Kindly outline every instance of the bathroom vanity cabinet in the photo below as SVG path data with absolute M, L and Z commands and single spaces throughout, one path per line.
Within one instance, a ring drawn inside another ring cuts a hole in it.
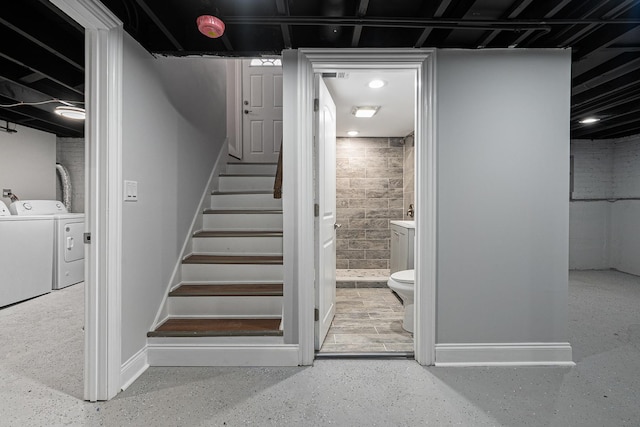
M 390 221 L 390 227 L 391 231 L 390 246 L 391 257 L 390 262 L 390 274 L 398 271 L 414 269 L 414 252 L 415 230 L 415 221 Z

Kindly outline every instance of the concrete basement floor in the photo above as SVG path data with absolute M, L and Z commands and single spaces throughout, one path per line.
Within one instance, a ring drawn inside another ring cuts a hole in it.
M 89 403 L 82 401 L 82 309 L 83 287 L 78 285 L 0 310 L 0 426 L 98 425 L 117 426 L 237 426 L 242 425 L 315 426 L 414 426 L 418 425 L 511 426 L 638 426 L 640 420 L 640 277 L 612 271 L 575 271 L 570 273 L 569 324 L 576 366 L 572 368 L 531 367 L 523 368 L 427 368 L 407 360 L 319 360 L 311 367 L 275 368 L 151 368 L 126 390 L 108 402 Z

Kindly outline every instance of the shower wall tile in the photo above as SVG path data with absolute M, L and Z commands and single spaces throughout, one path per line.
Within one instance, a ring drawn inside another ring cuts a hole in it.
M 413 220 L 407 213 L 409 209 L 409 205 L 413 204 L 415 208 L 415 192 L 414 188 L 415 180 L 415 146 L 414 137 L 408 137 L 406 140 L 406 144 L 404 148 L 404 176 L 403 189 L 404 219 Z
M 337 267 L 343 269 L 389 269 L 390 243 L 389 221 L 403 219 L 404 142 L 403 138 L 337 138 L 336 165 L 337 185 L 337 222 L 343 225 L 337 231 Z

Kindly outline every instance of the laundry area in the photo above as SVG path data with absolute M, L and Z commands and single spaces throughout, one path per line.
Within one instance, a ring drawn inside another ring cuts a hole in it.
M 0 132 L 0 185 L 2 192 L 0 203 L 0 308 L 25 301 L 84 281 L 84 233 L 85 225 L 84 202 L 78 195 L 84 192 L 84 140 L 75 138 L 59 138 L 52 134 L 16 125 L 15 132 Z

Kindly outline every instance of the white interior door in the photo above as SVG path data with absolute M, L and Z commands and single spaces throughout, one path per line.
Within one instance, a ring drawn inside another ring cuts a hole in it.
M 316 299 L 316 307 L 318 311 L 318 319 L 315 323 L 315 349 L 319 350 L 323 343 L 335 314 L 336 276 L 336 189 L 336 107 L 326 86 L 320 76 L 316 75 L 315 81 L 317 104 L 318 108 L 315 114 L 316 127 L 315 138 L 315 147 L 317 163 L 316 188 L 317 193 L 318 215 L 316 219 L 316 275 L 315 279 Z
M 251 60 L 243 60 L 242 83 L 242 139 L 243 143 L 242 156 L 243 162 L 274 163 L 278 162 L 278 156 L 282 139 L 282 111 L 283 99 L 282 66 L 251 66 Z

